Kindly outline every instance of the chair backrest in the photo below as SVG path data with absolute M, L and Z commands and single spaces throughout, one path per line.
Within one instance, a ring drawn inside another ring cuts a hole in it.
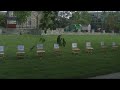
M 37 44 L 37 49 L 43 49 L 43 44 Z
M 112 46 L 116 46 L 116 43 L 114 42 L 112 42 Z
M 4 52 L 4 46 L 0 46 L 0 52 Z
M 72 48 L 77 48 L 77 43 L 72 43 Z
M 104 46 L 105 45 L 104 42 L 101 42 L 101 46 Z
M 91 47 L 91 42 L 86 42 L 86 47 Z
M 24 51 L 24 45 L 18 45 L 17 49 L 19 50 L 17 51 Z
M 54 44 L 54 49 L 59 49 L 59 44 Z

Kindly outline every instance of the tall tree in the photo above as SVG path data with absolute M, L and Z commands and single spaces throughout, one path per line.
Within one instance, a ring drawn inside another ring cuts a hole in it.
M 115 29 L 118 23 L 117 18 L 118 20 L 118 14 L 115 12 L 109 12 L 109 13 L 106 19 L 105 23 L 106 25 L 109 29 L 111 31 Z
M 0 26 L 5 27 L 6 25 L 6 18 L 4 14 L 0 14 Z
M 40 27 L 44 30 L 45 30 L 46 33 L 47 29 L 51 28 L 54 23 L 53 20 L 55 16 L 55 15 L 54 11 L 43 11 L 41 20 L 40 21 Z

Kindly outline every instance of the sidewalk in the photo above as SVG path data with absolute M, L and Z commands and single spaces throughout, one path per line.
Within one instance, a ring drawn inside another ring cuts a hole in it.
M 98 76 L 89 78 L 87 79 L 120 79 L 120 72 L 116 73 L 110 74 Z

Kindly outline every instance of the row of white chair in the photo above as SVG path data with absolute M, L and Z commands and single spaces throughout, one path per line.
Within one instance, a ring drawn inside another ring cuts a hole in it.
M 37 48 L 36 46 L 37 50 L 37 53 L 43 53 L 45 52 L 43 45 L 44 44 L 37 44 Z M 18 56 L 21 52 L 23 55 L 25 53 L 24 49 L 24 45 L 18 45 L 17 48 L 18 51 L 17 52 Z M 72 49 L 74 53 L 78 53 L 80 50 L 77 45 L 77 43 L 72 43 Z M 87 49 L 89 53 L 89 51 L 92 52 L 89 50 L 93 50 L 93 48 L 91 44 L 91 42 L 86 42 L 86 51 Z M 4 46 L 0 46 L 0 55 L 4 55 Z M 57 49 L 58 51 L 59 47 L 59 44 L 56 44 L 55 42 L 54 46 L 54 50 Z M 104 42 L 101 42 L 101 47 L 104 48 L 106 47 Z M 115 42 L 112 42 L 112 47 L 118 47 Z M 40 54 L 38 54 L 38 55 L 39 55 Z
M 23 52 L 24 50 L 24 45 L 19 45 L 18 44 L 17 49 L 19 52 Z M 93 49 L 91 45 L 91 42 L 86 42 L 86 48 L 92 48 Z M 44 49 L 43 44 L 37 44 L 37 49 Z M 77 43 L 72 43 L 72 48 L 78 48 Z M 4 51 L 4 46 L 0 46 L 0 53 L 3 53 Z M 54 49 L 59 49 L 59 44 L 54 43 L 56 44 L 54 44 Z M 115 42 L 112 42 L 112 46 L 115 47 L 113 46 L 117 46 Z M 105 46 L 105 43 L 103 42 L 101 42 L 101 46 Z

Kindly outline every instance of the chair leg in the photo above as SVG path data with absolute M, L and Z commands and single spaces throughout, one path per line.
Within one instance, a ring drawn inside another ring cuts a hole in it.
M 0 57 L 1 59 L 5 60 L 5 58 L 4 54 L 1 54 Z
M 17 59 L 24 59 L 24 54 L 17 54 Z

